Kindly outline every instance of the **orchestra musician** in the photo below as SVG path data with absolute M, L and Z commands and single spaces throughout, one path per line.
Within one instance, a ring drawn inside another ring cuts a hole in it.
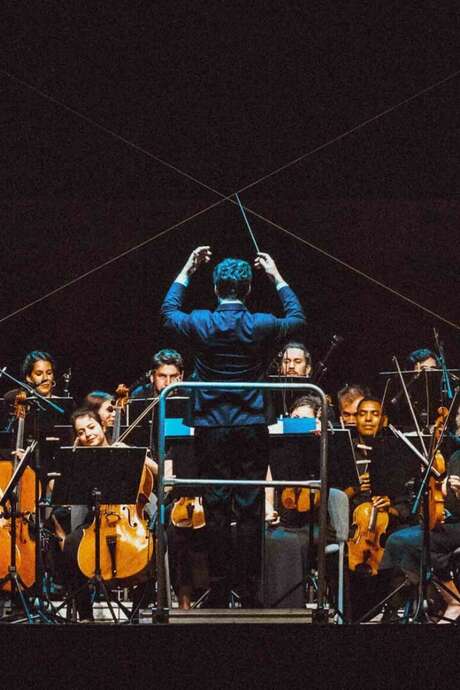
M 271 256 L 259 252 L 255 262 L 256 268 L 264 271 L 276 288 L 284 313 L 283 317 L 249 312 L 245 304 L 251 290 L 252 270 L 246 261 L 228 258 L 218 263 L 213 272 L 214 289 L 218 302 L 217 310 L 184 312 L 182 306 L 190 279 L 200 265 L 211 261 L 211 251 L 207 245 L 193 251 L 166 295 L 162 307 L 165 326 L 187 339 L 194 349 L 194 370 L 192 379 L 199 381 L 262 381 L 273 355 L 273 347 L 280 346 L 280 340 L 288 338 L 304 325 L 305 319 L 302 308 L 294 292 L 283 279 Z M 191 424 L 195 427 L 195 451 L 202 477 L 229 479 L 237 478 L 265 480 L 268 464 L 269 440 L 264 405 L 264 397 L 259 390 L 229 391 L 202 389 L 194 394 Z M 230 529 L 233 497 L 237 526 L 237 550 L 236 559 L 238 578 L 237 589 L 244 607 L 255 606 L 259 575 L 260 489 L 213 487 L 206 491 L 204 498 L 208 535 L 208 553 L 210 573 L 210 595 L 207 602 L 209 607 L 227 607 L 231 585 L 231 550 Z
M 56 385 L 56 365 L 53 356 L 46 351 L 35 350 L 28 353 L 23 361 L 21 369 L 24 380 L 41 395 L 47 398 L 51 398 L 54 389 Z M 5 393 L 4 398 L 7 404 L 10 406 L 12 415 L 15 399 L 20 390 L 16 388 Z
M 109 393 L 103 391 L 95 390 L 86 395 L 83 401 L 83 406 L 94 411 L 98 414 L 104 433 L 107 434 L 109 430 L 113 429 L 116 410 L 114 396 Z
M 75 593 L 75 602 L 80 622 L 94 620 L 90 591 L 86 585 L 87 579 L 80 570 L 78 566 L 78 549 L 83 535 L 83 531 L 93 520 L 92 511 L 85 505 L 72 506 L 70 510 L 70 532 L 66 532 L 60 521 L 59 516 L 53 515 L 52 520 L 55 533 L 60 539 L 59 545 L 63 555 L 60 573 L 70 590 Z M 71 415 L 71 422 L 74 430 L 76 446 L 87 447 L 106 447 L 110 445 L 98 414 L 94 410 L 87 408 L 79 408 Z M 150 458 L 146 456 L 145 464 L 155 476 L 157 472 L 157 464 Z
M 312 372 L 312 359 L 309 352 L 303 343 L 292 341 L 286 344 L 280 354 L 279 374 L 282 376 L 295 376 L 310 377 Z
M 442 487 L 445 498 L 445 520 L 441 523 L 437 523 L 430 533 L 430 559 L 433 572 L 437 579 L 443 585 L 437 588 L 446 606 L 443 616 L 439 619 L 440 623 L 458 619 L 460 615 L 460 594 L 455 577 L 455 564 L 452 557 L 455 550 L 460 548 L 460 451 L 456 451 L 449 459 L 446 478 L 443 483 Z M 383 572 L 403 573 L 413 583 L 417 583 L 420 576 L 420 562 L 424 537 L 422 524 L 417 524 L 394 533 L 389 538 L 386 544 L 384 556 L 380 567 Z
M 137 386 L 131 392 L 131 398 L 152 398 L 157 397 L 164 388 L 173 383 L 180 382 L 183 378 L 184 366 L 183 359 L 179 352 L 171 348 L 165 348 L 155 353 L 153 357 L 150 371 L 148 375 L 148 382 Z
M 347 384 L 337 392 L 338 411 L 341 425 L 346 426 L 356 426 L 356 418 L 358 405 L 368 392 L 364 387 L 359 384 Z
M 439 363 L 437 355 L 431 350 L 427 348 L 419 348 L 409 354 L 407 359 L 409 368 L 410 368 L 417 372 L 425 370 L 437 368 L 439 367 Z
M 345 489 L 350 499 L 351 511 L 354 518 L 356 507 L 369 501 L 378 512 L 385 512 L 388 516 L 388 525 L 379 542 L 384 542 L 388 535 L 406 525 L 410 518 L 410 500 L 407 483 L 414 476 L 416 471 L 413 459 L 397 439 L 384 428 L 384 418 L 381 400 L 369 396 L 362 399 L 358 405 L 356 420 L 357 437 L 355 441 L 356 456 L 358 461 L 359 482 Z M 371 577 L 368 563 L 364 557 L 363 563 L 358 565 L 350 574 L 351 603 L 354 621 L 358 619 L 378 601 L 384 598 L 381 593 L 387 586 L 387 580 L 382 576 Z M 357 530 L 361 527 L 352 525 L 352 529 Z

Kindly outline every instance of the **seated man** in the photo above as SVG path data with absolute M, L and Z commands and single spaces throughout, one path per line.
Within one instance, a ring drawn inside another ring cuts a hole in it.
M 437 368 L 439 367 L 439 362 L 435 353 L 431 350 L 427 348 L 419 348 L 408 355 L 408 368 L 412 369 L 417 372 L 420 371 Z
M 453 578 L 452 567 L 452 555 L 455 550 L 460 547 L 460 451 L 456 451 L 451 457 L 448 463 L 448 474 L 443 483 L 443 492 L 445 496 L 445 522 L 436 524 L 430 533 L 430 555 L 433 573 L 441 584 L 438 589 L 446 605 L 443 617 L 448 620 L 456 620 L 460 615 L 460 593 Z M 390 536 L 386 544 L 384 557 L 380 567 L 383 572 L 395 572 L 402 571 L 412 583 L 418 582 L 420 575 L 420 563 L 423 545 L 423 526 L 419 524 L 396 532 Z M 438 622 L 446 622 L 442 619 Z
M 356 479 L 351 486 L 344 488 L 351 501 L 353 533 L 349 542 L 349 554 L 351 594 L 354 621 L 358 619 L 382 598 L 383 578 L 373 576 L 383 555 L 382 543 L 389 534 L 407 524 L 410 514 L 410 500 L 406 482 L 416 473 L 416 465 L 410 453 L 400 441 L 384 428 L 384 419 L 381 401 L 375 398 L 369 397 L 361 399 L 357 409 L 356 425 L 357 435 L 355 442 L 357 465 Z M 364 517 L 365 524 L 360 524 L 358 516 L 362 511 L 354 512 L 358 507 L 368 502 L 378 513 L 386 513 L 387 517 L 383 522 L 388 522 L 381 535 L 375 530 L 375 542 L 371 548 L 361 548 L 362 540 L 358 541 L 358 533 L 368 531 L 369 518 Z
M 341 426 L 349 426 L 356 427 L 356 417 L 358 405 L 362 399 L 366 396 L 366 389 L 362 386 L 357 384 L 346 385 L 337 392 L 338 409 Z
M 157 397 L 163 389 L 172 383 L 182 381 L 183 377 L 184 365 L 182 357 L 176 350 L 170 348 L 166 348 L 159 351 L 153 356 L 151 368 L 148 377 L 148 382 L 139 385 L 134 388 L 131 393 L 131 398 L 148 398 Z
M 303 343 L 291 341 L 286 344 L 280 354 L 279 375 L 284 376 L 295 376 L 310 377 L 312 372 L 312 360 L 309 352 Z

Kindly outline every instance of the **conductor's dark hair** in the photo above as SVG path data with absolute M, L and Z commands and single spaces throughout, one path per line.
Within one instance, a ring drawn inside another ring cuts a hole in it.
M 81 417 L 88 416 L 95 420 L 102 426 L 102 423 L 97 411 L 88 407 L 82 407 L 77 409 L 72 413 L 70 418 L 71 424 L 75 432 L 76 420 Z
M 151 368 L 153 372 L 161 366 L 166 365 L 173 365 L 177 367 L 182 374 L 184 368 L 184 364 L 183 359 L 179 352 L 174 349 L 166 348 L 159 351 L 153 356 Z
M 215 267 L 213 273 L 213 281 L 219 297 L 226 299 L 237 299 L 244 300 L 249 292 L 252 279 L 252 270 L 248 262 L 240 259 L 226 258 Z
M 27 354 L 22 364 L 22 372 L 24 377 L 30 375 L 35 363 L 42 360 L 50 362 L 55 373 L 56 369 L 56 364 L 54 358 L 48 353 L 44 351 L 35 350 Z
M 427 348 L 419 348 L 409 354 L 408 359 L 409 366 L 415 366 L 417 363 L 422 362 L 430 357 L 434 358 L 439 367 L 439 361 L 437 355 L 431 350 Z

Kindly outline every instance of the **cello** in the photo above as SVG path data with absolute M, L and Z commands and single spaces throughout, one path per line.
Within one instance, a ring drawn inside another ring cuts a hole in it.
M 129 583 L 137 582 L 148 570 L 154 550 L 153 537 L 142 514 L 145 503 L 148 499 L 153 485 L 153 478 L 149 469 L 144 466 L 138 493 L 138 500 L 135 505 L 103 504 L 96 509 L 97 514 L 89 527 L 83 529 L 83 535 L 78 548 L 78 564 L 82 573 L 89 578 L 94 576 L 96 569 L 96 520 L 99 520 L 99 534 L 100 574 L 102 580 Z M 115 445 L 120 434 L 121 416 L 128 399 L 129 392 L 127 386 L 119 386 L 117 390 L 116 413 L 112 438 Z
M 19 576 L 24 585 L 30 588 L 35 582 L 36 548 L 35 539 L 32 534 L 32 525 L 36 509 L 36 473 L 27 465 L 18 483 L 16 491 L 17 510 L 16 525 L 16 568 Z M 4 490 L 19 462 L 19 457 L 23 447 L 27 395 L 25 391 L 21 391 L 16 395 L 14 411 L 17 421 L 16 448 L 15 460 L 10 463 L 3 463 L 5 466 L 2 472 L 1 485 Z M 11 537 L 5 539 L 5 533 L 11 530 L 11 519 L 2 518 L 0 524 L 1 540 L 7 548 L 7 540 L 11 550 Z M 1 560 L 0 573 L 5 569 L 5 557 Z M 7 554 L 8 566 L 10 565 L 10 549 Z M 9 590 L 11 585 L 7 582 L 3 588 Z

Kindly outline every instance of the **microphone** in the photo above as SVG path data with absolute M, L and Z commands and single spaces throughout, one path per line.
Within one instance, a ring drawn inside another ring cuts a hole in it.
M 70 366 L 69 369 L 61 376 L 64 380 L 64 390 L 63 392 L 65 397 L 70 397 L 70 383 L 72 376 L 72 372 Z
M 390 400 L 390 405 L 394 406 L 395 405 L 399 402 L 400 398 L 405 394 L 403 386 L 398 393 Z M 418 380 L 422 372 L 420 371 L 416 372 L 406 385 L 406 389 L 409 390 L 414 383 Z
M 340 345 L 345 339 L 343 336 L 339 335 L 334 335 L 332 336 L 332 340 L 336 345 Z

